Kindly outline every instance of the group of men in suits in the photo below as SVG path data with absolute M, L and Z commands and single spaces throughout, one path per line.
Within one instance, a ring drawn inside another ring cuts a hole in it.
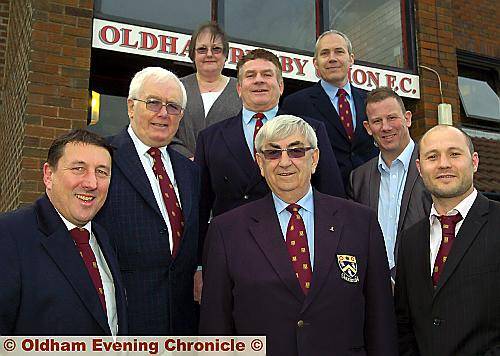
M 46 192 L 34 205 L 0 216 L 0 270 L 5 271 L 0 281 L 0 334 L 58 335 L 69 334 L 193 335 L 200 331 L 206 334 L 266 334 L 269 355 L 311 355 L 338 354 L 397 355 L 397 335 L 389 276 L 396 277 L 395 294 L 400 353 L 407 355 L 448 355 L 498 352 L 500 316 L 496 284 L 500 271 L 497 254 L 500 207 L 475 191 L 471 180 L 479 162 L 469 137 L 457 128 L 438 126 L 427 132 L 417 146 L 410 137 L 411 113 L 406 110 L 400 97 L 388 88 L 379 88 L 367 95 L 349 84 L 347 72 L 355 59 L 349 39 L 339 31 L 327 31 L 318 38 L 313 62 L 322 80 L 315 85 L 290 96 L 277 108 L 284 87 L 280 62 L 274 54 L 261 48 L 248 52 L 237 64 L 237 91 L 244 105 L 239 115 L 212 125 L 199 134 L 194 163 L 170 148 L 188 100 L 184 86 L 172 72 L 155 66 L 141 70 L 131 80 L 127 102 L 130 126 L 108 140 L 78 129 L 54 141 L 43 169 Z M 194 301 L 202 301 L 200 324 Z M 344 200 L 346 186 L 350 198 L 368 207 Z M 201 272 L 204 276 L 203 298 L 201 292 Z M 279 115 L 286 112 L 305 116 Z

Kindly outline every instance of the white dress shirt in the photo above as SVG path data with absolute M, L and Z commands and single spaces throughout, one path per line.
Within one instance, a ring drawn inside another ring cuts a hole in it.
M 434 265 L 439 249 L 442 239 L 442 231 L 441 224 L 438 219 L 440 215 L 436 210 L 434 204 L 432 204 L 430 215 L 429 217 L 430 221 L 430 270 L 431 276 L 433 273 Z M 455 231 L 455 237 L 457 237 L 459 231 L 471 207 L 476 199 L 477 195 L 477 191 L 475 188 L 472 193 L 460 202 L 457 206 L 446 213 L 446 216 L 455 215 L 459 212 L 463 218 L 456 224 Z
M 172 253 L 173 245 L 173 239 L 170 221 L 162 195 L 159 182 L 153 170 L 153 159 L 148 151 L 151 147 L 144 144 L 136 135 L 129 124 L 128 132 L 131 137 L 141 162 L 149 181 L 157 203 L 168 230 L 170 250 Z M 167 174 L 174 188 L 179 203 L 182 210 L 182 207 L 177 185 L 170 158 L 166 148 L 166 146 L 157 148 L 161 151 L 161 158 Z
M 118 329 L 118 324 L 116 303 L 115 294 L 115 289 L 112 275 L 105 258 L 101 250 L 96 238 L 93 233 L 91 227 L 91 222 L 88 222 L 83 228 L 87 230 L 90 234 L 89 244 L 95 256 L 103 286 L 104 292 L 107 316 L 108 324 L 111 332 L 113 336 L 117 335 Z M 58 212 L 59 215 L 67 227 L 68 231 L 78 227 L 66 219 Z

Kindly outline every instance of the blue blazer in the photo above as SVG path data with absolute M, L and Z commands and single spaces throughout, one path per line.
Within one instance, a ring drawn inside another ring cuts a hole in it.
M 64 223 L 45 194 L 32 205 L 0 216 L 0 270 L 2 274 L 0 281 L 0 335 L 111 335 L 107 319 L 93 284 L 82 259 Z M 117 261 L 105 230 L 96 223 L 92 221 L 92 229 L 111 272 L 114 282 L 119 334 L 127 334 L 126 303 Z
M 116 149 L 113 156 L 112 176 L 107 201 L 96 218 L 108 231 L 117 248 L 120 267 L 128 298 L 129 335 L 190 335 L 196 333 L 197 327 L 196 305 L 193 299 L 193 278 L 197 265 L 199 178 L 199 171 L 195 164 L 174 150 L 167 148 L 170 157 L 178 187 L 185 223 L 181 246 L 177 256 L 173 259 L 170 250 L 167 226 L 161 214 L 148 179 L 131 138 L 126 129 L 108 140 Z
M 285 112 L 296 115 L 311 117 L 324 123 L 335 155 L 341 172 L 344 184 L 347 188 L 350 171 L 378 155 L 379 151 L 375 146 L 373 139 L 366 131 L 363 125 L 363 121 L 367 120 L 365 109 L 366 91 L 362 90 L 351 85 L 353 99 L 356 110 L 356 127 L 353 141 L 348 140 L 347 135 L 336 110 L 333 106 L 328 96 L 320 84 L 319 81 L 312 86 L 301 90 L 286 97 L 283 102 L 281 109 Z
M 368 208 L 346 200 L 324 195 L 314 190 L 314 235 L 315 257 L 310 291 L 307 296 L 303 294 L 292 267 L 289 254 L 280 227 L 271 194 L 214 218 L 208 231 L 204 257 L 204 283 L 201 310 L 200 333 L 214 335 L 267 335 L 267 356 L 377 355 L 382 356 L 397 356 L 396 327 L 389 272 L 383 238 L 375 213 Z M 343 279 L 337 256 L 343 254 L 355 256 L 358 281 L 350 282 Z
M 199 134 L 196 146 L 195 162 L 201 167 L 202 187 L 200 205 L 200 255 L 211 214 L 215 216 L 249 202 L 261 198 L 270 192 L 269 188 L 250 152 L 244 136 L 242 120 L 242 112 L 236 116 L 212 125 Z M 334 196 L 345 197 L 345 192 L 340 173 L 335 157 L 329 144 L 324 125 L 320 121 L 304 118 L 316 131 L 320 156 L 319 162 L 315 173 L 312 178 L 312 185 L 321 192 Z

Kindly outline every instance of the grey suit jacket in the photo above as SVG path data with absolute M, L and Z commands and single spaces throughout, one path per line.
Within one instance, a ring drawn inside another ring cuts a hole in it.
M 416 144 L 411 157 L 411 161 L 405 184 L 401 204 L 397 232 L 395 248 L 395 258 L 396 262 L 401 232 L 429 215 L 432 203 L 432 199 L 430 193 L 426 189 L 418 172 L 415 162 L 417 158 L 417 146 Z M 364 205 L 366 205 L 378 212 L 379 193 L 380 183 L 380 173 L 378 169 L 378 156 L 377 156 L 351 172 L 347 192 L 348 198 Z
M 242 108 L 242 104 L 236 90 L 237 79 L 231 78 L 223 91 L 214 103 L 206 117 L 204 111 L 204 106 L 195 73 L 182 78 L 180 78 L 186 89 L 188 99 L 186 108 L 177 133 L 173 141 L 169 146 L 187 157 L 194 156 L 196 142 L 199 132 L 212 124 L 237 115 Z

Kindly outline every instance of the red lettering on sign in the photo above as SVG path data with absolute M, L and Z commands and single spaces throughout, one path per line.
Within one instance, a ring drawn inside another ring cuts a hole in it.
M 373 87 L 371 86 L 379 87 L 380 79 L 379 80 L 380 73 L 376 73 L 371 71 L 367 71 L 368 75 L 368 82 L 367 87 Z
M 122 40 L 120 46 L 123 47 L 133 48 L 137 48 L 138 44 L 137 40 L 134 44 L 130 44 L 130 37 L 131 29 L 122 28 L 121 30 L 122 34 Z
M 399 86 L 402 92 L 406 93 L 410 93 L 412 91 L 411 86 L 411 78 L 407 77 L 403 77 L 400 82 Z M 409 83 L 408 84 L 408 89 L 406 86 L 405 82 Z
M 367 74 L 363 71 L 360 69 L 356 69 L 352 74 L 352 79 L 354 83 L 360 85 L 364 84 L 367 80 Z
M 392 89 L 393 87 L 394 89 L 395 79 L 396 81 L 396 76 L 388 74 L 385 75 L 386 79 L 386 85 Z
M 141 32 L 143 31 L 139 32 L 139 33 L 141 37 L 141 43 L 139 49 L 144 50 L 152 50 L 156 48 L 158 44 L 158 40 L 156 36 L 154 34 L 147 32 Z M 149 45 L 148 46 L 150 40 L 151 44 Z
M 176 37 L 167 36 L 163 35 L 159 35 L 158 37 L 160 41 L 160 49 L 157 51 L 161 53 L 173 54 L 177 54 L 176 51 L 176 46 L 178 38 Z
M 296 75 L 305 76 L 304 69 L 305 66 L 309 60 L 306 59 L 302 60 L 298 58 L 294 58 L 294 61 L 297 67 L 297 70 Z
M 112 26 L 107 25 L 107 26 L 102 27 L 102 28 L 99 32 L 99 37 L 101 41 L 109 45 L 111 45 L 115 44 L 119 41 L 120 37 L 120 33 L 118 29 Z M 111 29 L 112 37 L 113 35 L 112 40 L 109 40 L 107 34 L 109 29 L 110 31 Z
M 282 56 L 281 59 L 282 71 L 285 73 L 289 73 L 293 71 L 292 60 L 292 58 L 286 56 Z
M 244 55 L 244 51 L 241 49 L 239 48 L 234 47 L 230 48 L 230 55 L 229 53 L 230 63 L 232 64 L 236 64 L 240 58 Z

